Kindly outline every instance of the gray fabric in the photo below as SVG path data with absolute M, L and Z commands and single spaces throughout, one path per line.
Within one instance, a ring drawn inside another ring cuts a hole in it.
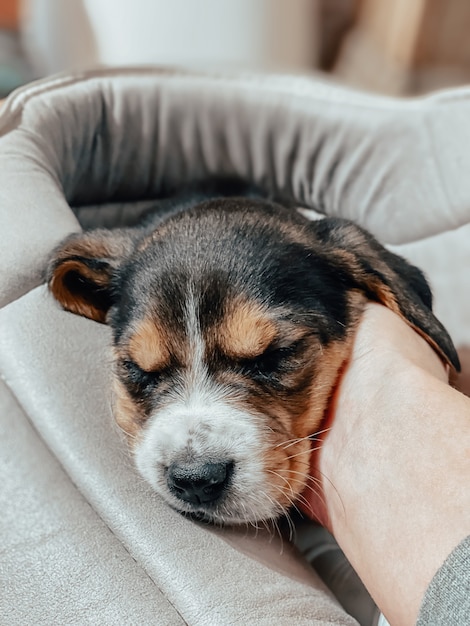
M 416 626 L 462 626 L 470 624 L 470 535 L 455 548 L 435 575 L 425 595 Z
M 0 383 L 0 534 L 0 623 L 10 625 L 95 624 L 104 625 L 157 623 L 177 626 L 185 623 L 140 565 L 132 557 L 81 495 L 36 433 L 16 401 L 4 384 Z
M 167 508 L 138 478 L 111 419 L 106 328 L 62 311 L 40 284 L 46 257 L 64 236 L 81 228 L 69 205 L 73 205 L 83 224 L 107 223 L 144 208 L 146 201 L 168 187 L 212 174 L 238 174 L 327 214 L 353 217 L 390 243 L 409 240 L 466 223 L 470 204 L 467 114 L 470 110 L 470 91 L 465 89 L 405 102 L 359 94 L 315 79 L 279 77 L 200 75 L 150 70 L 105 70 L 73 76 L 57 77 L 29 85 L 10 96 L 0 114 L 0 318 L 0 374 L 10 391 L 0 388 L 3 429 L 14 419 L 15 427 L 6 439 L 2 472 L 6 566 L 0 566 L 0 612 L 11 624 L 34 623 L 113 623 L 268 624 L 353 624 L 316 578 L 289 549 L 260 531 L 213 530 L 185 520 Z M 38 574 L 28 583 L 23 567 Z M 45 444 L 26 423 L 28 419 Z M 32 606 L 36 593 L 42 599 Z
M 470 195 L 466 181 L 470 166 L 468 117 L 470 110 L 470 91 L 466 89 L 413 100 L 396 100 L 357 93 L 323 81 L 305 78 L 207 75 L 148 70 L 104 71 L 68 77 L 54 78 L 21 89 L 8 99 L 0 116 L 0 203 L 3 225 L 10 234 L 9 243 L 0 251 L 0 301 L 7 302 L 40 283 L 40 269 L 52 245 L 78 226 L 65 201 L 77 205 L 138 200 L 159 194 L 164 186 L 177 186 L 188 180 L 214 174 L 238 174 L 328 214 L 354 218 L 389 243 L 410 240 L 464 224 L 469 219 Z M 38 229 L 38 221 L 48 224 L 46 229 Z M 29 240 L 27 248 L 20 243 Z

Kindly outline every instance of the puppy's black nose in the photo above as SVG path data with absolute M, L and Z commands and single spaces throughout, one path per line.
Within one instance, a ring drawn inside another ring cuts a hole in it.
M 174 463 L 168 468 L 167 477 L 168 486 L 171 492 L 180 499 L 191 504 L 206 504 L 216 501 L 222 494 L 229 482 L 233 471 L 233 462 L 219 462 L 221 463 L 188 464 L 180 463 Z

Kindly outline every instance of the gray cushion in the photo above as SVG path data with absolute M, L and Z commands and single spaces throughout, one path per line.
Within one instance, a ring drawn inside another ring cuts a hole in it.
M 329 214 L 355 218 L 387 242 L 398 243 L 456 227 L 468 221 L 470 198 L 466 178 L 470 167 L 468 119 L 470 104 L 469 90 L 414 100 L 400 101 L 353 92 L 323 81 L 283 77 L 200 75 L 149 70 L 104 70 L 76 76 L 50 79 L 21 89 L 7 101 L 0 117 L 0 202 L 3 226 L 10 235 L 0 254 L 1 302 L 6 302 L 39 283 L 40 269 L 52 245 L 79 226 L 66 206 L 137 200 L 157 195 L 163 187 L 214 174 L 238 174 L 296 199 L 298 203 Z
M 158 106 L 170 116 L 176 133 L 181 133 L 185 118 L 168 110 L 167 95 L 161 88 L 171 77 L 151 72 L 122 74 L 52 80 L 27 87 L 10 98 L 1 116 L 0 163 L 1 223 L 5 244 L 1 249 L 0 374 L 6 384 L 0 387 L 0 427 L 9 435 L 0 441 L 0 480 L 2 484 L 0 527 L 0 605 L 8 623 L 191 624 L 354 624 L 290 545 L 262 529 L 221 530 L 195 524 L 169 509 L 139 477 L 113 420 L 109 382 L 108 328 L 62 311 L 41 283 L 44 262 L 54 245 L 65 235 L 80 227 L 69 205 L 95 204 L 82 209 L 98 219 L 103 201 L 111 215 L 142 209 L 142 202 L 131 202 L 156 194 L 166 181 L 183 180 L 189 163 L 180 144 L 171 142 L 176 152 L 164 150 L 165 128 L 153 113 Z M 187 78 L 173 82 L 175 103 L 186 101 L 185 90 L 197 79 Z M 196 163 L 193 175 L 201 173 Z
M 1 559 L 0 577 L 1 583 L 0 599 L 2 622 L 6 624 L 124 624 L 129 623 L 152 624 L 157 613 L 162 624 L 180 625 L 185 623 L 140 564 L 136 562 L 113 532 L 84 498 L 34 430 L 17 401 L 4 384 L 0 382 L 0 474 L 2 485 L 0 496 L 2 542 L 0 547 Z
M 0 516 L 1 547 L 0 596 L 7 589 L 7 623 L 79 623 L 302 624 L 353 624 L 316 578 L 289 547 L 260 530 L 214 530 L 183 519 L 164 505 L 138 477 L 112 417 L 108 375 L 108 328 L 62 311 L 41 284 L 46 257 L 64 236 L 81 228 L 76 216 L 89 225 L 125 220 L 166 188 L 212 174 L 237 174 L 327 214 L 353 217 L 380 235 L 383 241 L 400 242 L 459 225 L 468 219 L 469 192 L 464 180 L 470 166 L 464 117 L 469 109 L 467 91 L 402 102 L 350 92 L 322 80 L 280 77 L 202 75 L 148 70 L 106 70 L 45 80 L 19 90 L 8 99 L 0 115 L 0 322 L 0 373 L 8 388 L 0 388 L 2 427 L 9 436 L 2 439 L 1 504 L 7 515 Z

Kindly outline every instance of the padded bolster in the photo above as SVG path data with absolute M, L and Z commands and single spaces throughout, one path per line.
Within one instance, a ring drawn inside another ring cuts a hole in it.
M 7 387 L 0 380 L 0 472 L 2 487 L 0 491 L 1 571 L 2 623 L 7 624 L 154 624 L 158 614 L 158 623 L 170 626 L 184 626 L 185 622 L 139 564 L 135 561 L 122 544 L 84 499 L 39 437 Z
M 464 182 L 470 163 L 462 121 L 469 110 L 468 91 L 462 90 L 455 96 L 440 96 L 411 100 L 397 100 L 357 93 L 314 78 L 245 75 L 231 76 L 135 69 L 98 71 L 40 81 L 16 91 L 5 103 L 0 119 L 0 200 L 3 234 L 8 240 L 1 253 L 3 303 L 37 284 L 46 254 L 59 239 L 80 226 L 66 206 L 128 201 L 157 196 L 163 189 L 211 175 L 238 175 L 292 198 L 301 204 L 329 214 L 353 218 L 389 242 L 398 242 L 455 227 L 467 220 L 470 194 Z

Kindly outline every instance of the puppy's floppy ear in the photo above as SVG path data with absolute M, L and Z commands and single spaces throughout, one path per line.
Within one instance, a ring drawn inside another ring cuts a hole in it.
M 107 313 L 114 300 L 112 280 L 123 261 L 130 256 L 134 248 L 135 234 L 131 229 L 118 229 L 111 231 L 99 229 L 71 235 L 55 250 L 47 268 L 47 280 L 50 291 L 66 310 L 89 318 L 99 322 L 105 323 Z
M 460 371 L 460 363 L 456 350 L 448 333 L 432 312 L 432 293 L 422 272 L 403 258 L 388 251 L 371 235 L 355 224 L 346 220 L 334 218 L 327 218 L 313 223 L 318 238 L 330 248 L 338 269 L 342 274 L 346 273 L 352 286 L 360 289 L 368 298 L 384 305 L 396 313 L 424 337 L 443 359 L 457 371 Z

